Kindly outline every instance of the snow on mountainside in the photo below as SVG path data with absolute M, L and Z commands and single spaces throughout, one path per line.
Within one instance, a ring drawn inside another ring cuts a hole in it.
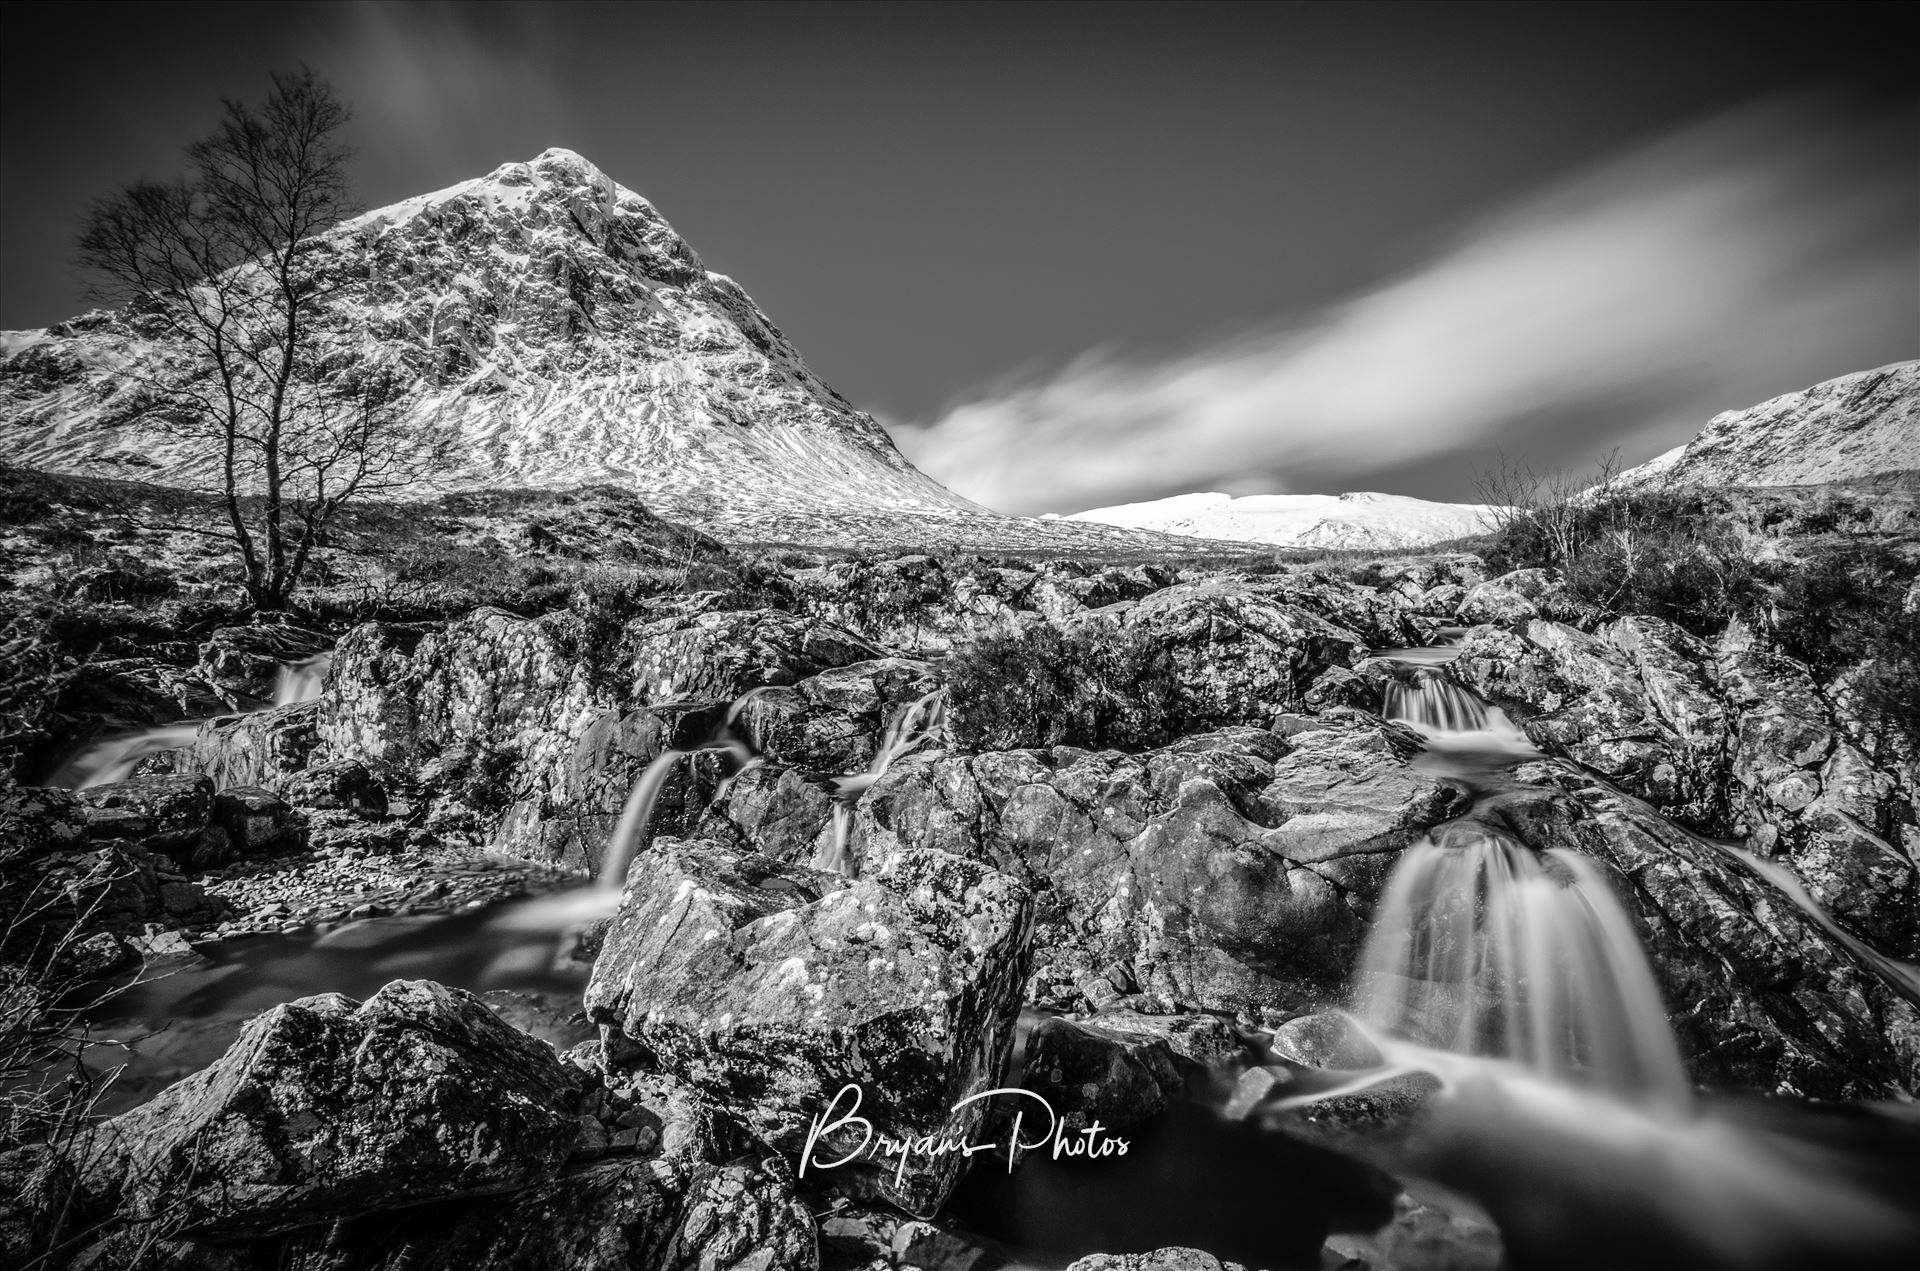
M 732 279 L 711 272 L 651 205 L 569 150 L 551 149 L 529 163 L 508 163 L 487 176 L 366 213 L 323 234 L 330 269 L 353 281 L 330 303 L 325 338 L 352 354 L 343 364 L 396 369 L 407 386 L 402 402 L 412 436 L 452 457 L 435 481 L 439 490 L 614 484 L 637 490 L 656 512 L 728 538 L 861 545 L 1167 547 L 1150 536 L 998 516 L 949 491 L 910 465 L 881 427 L 817 377 L 778 329 Z M 214 457 L 162 429 L 158 396 L 139 381 L 189 378 L 195 370 L 135 308 L 91 313 L 40 331 L 0 332 L 0 462 L 197 487 L 214 483 Z
M 1920 360 L 1847 375 L 1749 407 L 1718 414 L 1695 439 L 1622 474 L 1616 481 L 1631 486 L 1658 484 L 1772 486 L 1803 485 L 1920 471 Z
M 1388 549 L 1422 546 L 1480 532 L 1488 528 L 1487 506 L 1436 502 L 1374 492 L 1336 495 L 1265 495 L 1234 497 L 1221 493 L 1194 493 L 1146 502 L 1092 509 L 1065 519 L 1267 545 L 1337 549 Z

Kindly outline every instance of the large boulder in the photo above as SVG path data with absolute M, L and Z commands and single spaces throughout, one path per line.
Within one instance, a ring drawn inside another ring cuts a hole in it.
M 915 701 L 938 688 L 940 682 L 929 662 L 898 658 L 884 658 L 828 669 L 789 686 L 773 688 L 755 696 L 744 711 L 742 722 L 771 763 L 802 766 L 826 774 L 860 772 L 872 759 L 889 725 Z
M 687 1087 L 662 1076 L 617 1074 L 612 1087 L 587 1093 L 581 1125 L 612 1125 L 611 1143 L 585 1145 L 568 1165 L 507 1196 L 447 1201 L 370 1214 L 289 1237 L 276 1264 L 294 1271 L 460 1271 L 496 1267 L 530 1271 L 813 1271 L 818 1264 L 812 1215 L 793 1196 L 791 1167 Z
M 203 773 L 212 778 L 218 787 L 260 786 L 277 791 L 313 761 L 321 746 L 318 730 L 320 704 L 316 701 L 211 719 L 201 725 L 192 744 L 172 757 L 176 771 Z
M 968 1135 L 986 1115 L 984 1103 L 958 1104 L 998 1084 L 1012 1040 L 1032 925 L 1032 901 L 1024 886 L 993 870 L 939 851 L 901 851 L 875 876 L 854 881 L 668 838 L 637 858 L 585 995 L 589 1018 L 626 1040 L 642 1065 L 683 1078 L 706 1092 L 790 1157 L 817 1186 L 885 1199 L 917 1213 L 936 1210 L 965 1171 L 964 1155 L 881 1156 L 879 1140 Z M 851 1118 L 850 1085 L 874 1140 L 863 1140 Z
M 626 664 L 631 700 L 641 704 L 684 700 L 731 700 L 753 687 L 792 684 L 820 671 L 880 657 L 878 647 L 840 627 L 776 610 L 741 611 L 722 611 L 670 616 L 630 626 L 625 637 L 631 651 Z
M 89 838 L 97 842 L 124 840 L 157 850 L 185 847 L 193 843 L 209 825 L 213 809 L 214 785 L 207 777 L 195 775 L 141 777 L 94 786 L 75 792 L 84 812 Z
M 1350 667 L 1363 658 L 1366 646 L 1359 636 L 1298 605 L 1272 598 L 1251 586 L 1233 581 L 1208 580 L 1169 587 L 1133 602 L 1111 605 L 1074 621 L 1107 622 L 1144 635 L 1167 650 L 1174 667 L 1184 731 L 1269 722 L 1277 713 L 1298 707 L 1317 678 L 1330 667 Z
M 546 1045 L 510 1028 L 469 994 L 424 981 L 395 981 L 361 1004 L 336 993 L 306 998 L 257 1015 L 221 1060 L 101 1127 L 89 1184 L 100 1195 L 116 1195 L 123 1213 L 168 1214 L 173 1232 L 224 1238 L 255 1237 L 431 1200 L 515 1190 L 553 1173 L 573 1151 L 581 1131 L 573 1108 L 581 1077 Z
M 1309 1008 L 1337 1000 L 1366 929 L 1365 916 L 1401 849 L 1462 806 L 1462 796 L 1442 783 L 1412 770 L 1395 727 L 1348 710 L 1288 739 L 1248 727 L 1195 736 L 1141 756 L 1060 748 L 909 760 L 895 766 L 859 806 L 854 839 L 868 862 L 923 844 L 966 855 L 1022 877 L 1039 895 L 1041 959 L 1056 970 L 1118 968 L 1163 1010 L 1180 1004 L 1201 1009 Z
M 1132 1126 L 1160 1114 L 1183 1090 L 1183 1077 L 1172 1052 L 1163 1042 L 1126 1032 L 1104 1029 L 1098 1022 L 1048 1018 L 1036 1025 L 1027 1038 L 1020 1085 L 1042 1097 L 1068 1135 L 1075 1135 L 1098 1125 L 1110 1130 Z

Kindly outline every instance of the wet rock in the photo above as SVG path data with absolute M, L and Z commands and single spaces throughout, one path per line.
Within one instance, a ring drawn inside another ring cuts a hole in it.
M 710 807 L 698 824 L 699 837 L 729 842 L 791 864 L 812 861 L 832 821 L 834 805 L 827 787 L 810 772 L 791 768 L 759 767 L 744 773 L 729 786 L 723 800 Z
M 1101 1027 L 1098 1022 L 1051 1018 L 1041 1021 L 1029 1034 L 1020 1084 L 1044 1098 L 1068 1134 L 1076 1134 L 1098 1123 L 1112 1130 L 1134 1125 L 1160 1114 L 1181 1091 L 1184 1083 L 1171 1051 L 1159 1041 Z
M 1282 1059 L 1308 1068 L 1345 1070 L 1371 1068 L 1384 1062 L 1380 1052 L 1347 1015 L 1340 1013 L 1327 1012 L 1301 1016 L 1288 1021 L 1275 1030 L 1271 1043 L 1272 1051 Z
M 281 787 L 285 801 L 298 807 L 328 810 L 344 810 L 369 818 L 383 817 L 388 812 L 388 796 L 382 784 L 365 765 L 353 760 L 339 760 L 309 767 L 285 779 Z
M 1220 730 L 1137 756 L 1061 748 L 915 760 L 898 765 L 870 792 L 858 810 L 855 836 L 865 860 L 878 860 L 909 845 L 930 845 L 992 864 L 1026 880 L 1040 898 L 1042 961 L 1063 966 L 1126 966 L 1141 988 L 1171 1006 L 1223 1011 L 1270 1006 L 1310 1009 L 1337 999 L 1365 931 L 1365 916 L 1399 850 L 1463 804 L 1460 794 L 1409 768 L 1386 724 L 1350 712 L 1286 739 L 1254 729 Z
M 1338 1234 L 1325 1241 L 1322 1258 L 1323 1271 L 1498 1271 L 1506 1265 L 1504 1247 L 1498 1230 L 1488 1218 L 1465 1209 L 1419 1200 L 1404 1192 L 1395 1198 L 1393 1220 L 1369 1236 Z
M 224 830 L 233 853 L 239 855 L 297 847 L 304 838 L 305 821 L 297 811 L 274 793 L 259 787 L 240 786 L 221 790 L 215 796 L 212 814 L 213 824 Z
M 643 1066 L 682 1077 L 709 1094 L 802 1167 L 810 1127 L 849 1082 L 861 1092 L 858 1114 L 889 1138 L 969 1133 L 986 1113 L 981 1103 L 953 1111 L 955 1104 L 996 1084 L 1010 1048 L 1032 922 L 1031 898 L 1013 879 L 943 852 L 905 850 L 874 876 L 856 882 L 669 838 L 635 861 L 622 909 L 609 932 L 585 997 L 589 1018 L 636 1044 Z M 935 1210 L 965 1170 L 964 1157 L 910 1156 L 902 1173 L 870 1154 L 840 1168 L 802 1170 L 815 1185 L 852 1194 L 877 1195 L 914 1212 Z M 852 1126 L 820 1137 L 817 1160 L 836 1160 L 861 1146 Z
M 1531 621 L 1521 634 L 1482 626 L 1469 633 L 1451 673 L 1523 721 L 1527 734 L 1542 749 L 1577 761 L 1689 827 L 1714 837 L 1743 837 L 1754 849 L 1787 862 L 1818 900 L 1854 931 L 1906 956 L 1920 950 L 1920 874 L 1912 863 L 1920 832 L 1915 830 L 1911 777 L 1876 765 L 1845 739 L 1845 731 L 1803 666 L 1756 647 L 1751 634 L 1735 623 L 1714 648 L 1653 618 L 1621 618 L 1591 635 L 1557 622 Z
M 209 779 L 199 776 L 153 776 L 94 786 L 74 793 L 86 820 L 88 837 L 94 841 L 127 840 L 157 850 L 188 846 L 206 829 L 213 809 L 214 785 Z
M 89 1183 L 102 1193 L 115 1192 L 127 1212 L 170 1215 L 174 1231 L 224 1237 L 257 1236 L 433 1199 L 512 1190 L 544 1177 L 567 1158 L 579 1133 L 570 1105 L 579 1079 L 548 1047 L 505 1025 L 469 994 L 424 981 L 395 981 L 362 1004 L 336 994 L 301 999 L 256 1016 L 221 1060 L 102 1127 Z
M 192 744 L 174 757 L 175 770 L 202 773 L 213 778 L 217 787 L 258 786 L 278 792 L 312 762 L 322 749 L 318 729 L 320 704 L 315 701 L 209 720 L 201 725 Z
M 1157 1042 L 1165 1046 L 1179 1063 L 1201 1070 L 1222 1069 L 1245 1060 L 1245 1051 L 1232 1027 L 1218 1016 L 1203 1014 L 1154 1015 L 1123 1009 L 1101 1011 L 1086 1021 L 1107 1033 L 1134 1040 Z
M 870 762 L 891 720 L 914 701 L 940 686 L 930 663 L 902 658 L 883 658 L 825 670 L 787 687 L 776 688 L 755 697 L 744 713 L 744 724 L 770 762 L 830 773 L 859 772 Z
M 204 678 L 228 692 L 258 699 L 271 699 L 283 666 L 310 658 L 333 644 L 327 634 L 290 624 L 217 627 L 199 647 L 197 669 Z

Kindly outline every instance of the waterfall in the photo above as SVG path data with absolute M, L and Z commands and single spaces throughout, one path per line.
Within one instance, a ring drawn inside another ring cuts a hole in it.
M 898 713 L 887 729 L 872 760 L 863 772 L 829 778 L 833 803 L 829 838 L 811 861 L 812 868 L 851 875 L 855 872 L 850 843 L 853 809 L 861 797 L 884 775 L 892 763 L 933 739 L 945 727 L 945 687 L 921 696 Z
M 599 888 L 616 894 L 624 887 L 627 871 L 645 836 L 655 804 L 674 768 L 689 751 L 669 749 L 664 751 L 646 767 L 632 789 L 614 829 L 597 880 Z
M 1425 731 L 1459 733 L 1480 731 L 1490 727 L 1489 710 L 1481 700 L 1443 671 L 1424 669 L 1416 673 L 1412 683 L 1396 680 L 1389 682 L 1383 692 L 1382 714 L 1387 718 L 1407 722 Z
M 82 790 L 131 778 L 142 760 L 159 753 L 181 749 L 194 742 L 203 724 L 221 719 L 229 719 L 252 711 L 239 711 L 198 720 L 165 725 L 101 738 L 58 767 L 45 783 L 49 786 Z M 319 698 L 332 662 L 331 652 L 322 652 L 297 663 L 281 665 L 277 670 L 272 706 L 278 708 Z
M 282 665 L 277 671 L 272 702 L 275 709 L 316 699 L 321 695 L 332 660 L 332 652 L 322 652 L 296 663 Z
M 199 721 L 164 726 L 113 736 L 97 741 L 58 768 L 45 783 L 50 786 L 74 789 L 86 789 L 131 778 L 141 761 L 152 755 L 181 748 L 194 742 L 200 727 Z
M 1432 1047 L 1463 1054 L 1512 1059 L 1541 1074 L 1675 1107 L 1686 1106 L 1689 1086 L 1653 975 L 1632 925 L 1597 864 L 1564 848 L 1538 853 L 1518 841 L 1468 823 L 1442 827 L 1403 856 L 1376 911 L 1374 933 L 1363 954 L 1357 979 L 1359 1015 L 1373 1028 Z

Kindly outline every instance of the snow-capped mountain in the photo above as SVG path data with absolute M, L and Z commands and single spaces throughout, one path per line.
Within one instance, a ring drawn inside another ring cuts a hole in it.
M 1620 475 L 1616 482 L 1631 486 L 1654 484 L 1776 486 L 1812 484 L 1901 473 L 1920 473 L 1920 361 L 1909 361 L 1843 376 L 1740 410 L 1730 410 L 1714 417 L 1696 438 Z
M 637 490 L 657 513 L 736 539 L 813 542 L 1120 546 L 1145 539 L 992 514 L 913 468 L 881 427 L 816 376 L 780 331 L 733 280 L 710 271 L 650 203 L 569 150 L 551 148 L 529 163 L 509 163 L 483 177 L 366 213 L 321 236 L 330 261 L 350 282 L 330 303 L 326 334 L 345 365 L 397 370 L 408 434 L 445 460 L 433 477 L 438 490 L 484 487 L 560 488 L 607 482 Z M 202 486 L 214 483 L 216 455 L 159 426 L 164 397 L 146 382 L 193 375 L 192 364 L 136 310 L 94 312 L 43 330 L 0 333 L 0 460 L 30 467 Z M 912 531 L 888 531 L 902 516 L 917 520 Z
M 1222 493 L 1193 493 L 1145 502 L 1098 508 L 1074 514 L 1069 520 L 1276 546 L 1339 549 L 1391 549 L 1422 546 L 1477 533 L 1489 528 L 1486 505 L 1444 503 L 1381 493 L 1358 492 L 1339 495 L 1262 495 L 1235 497 Z

